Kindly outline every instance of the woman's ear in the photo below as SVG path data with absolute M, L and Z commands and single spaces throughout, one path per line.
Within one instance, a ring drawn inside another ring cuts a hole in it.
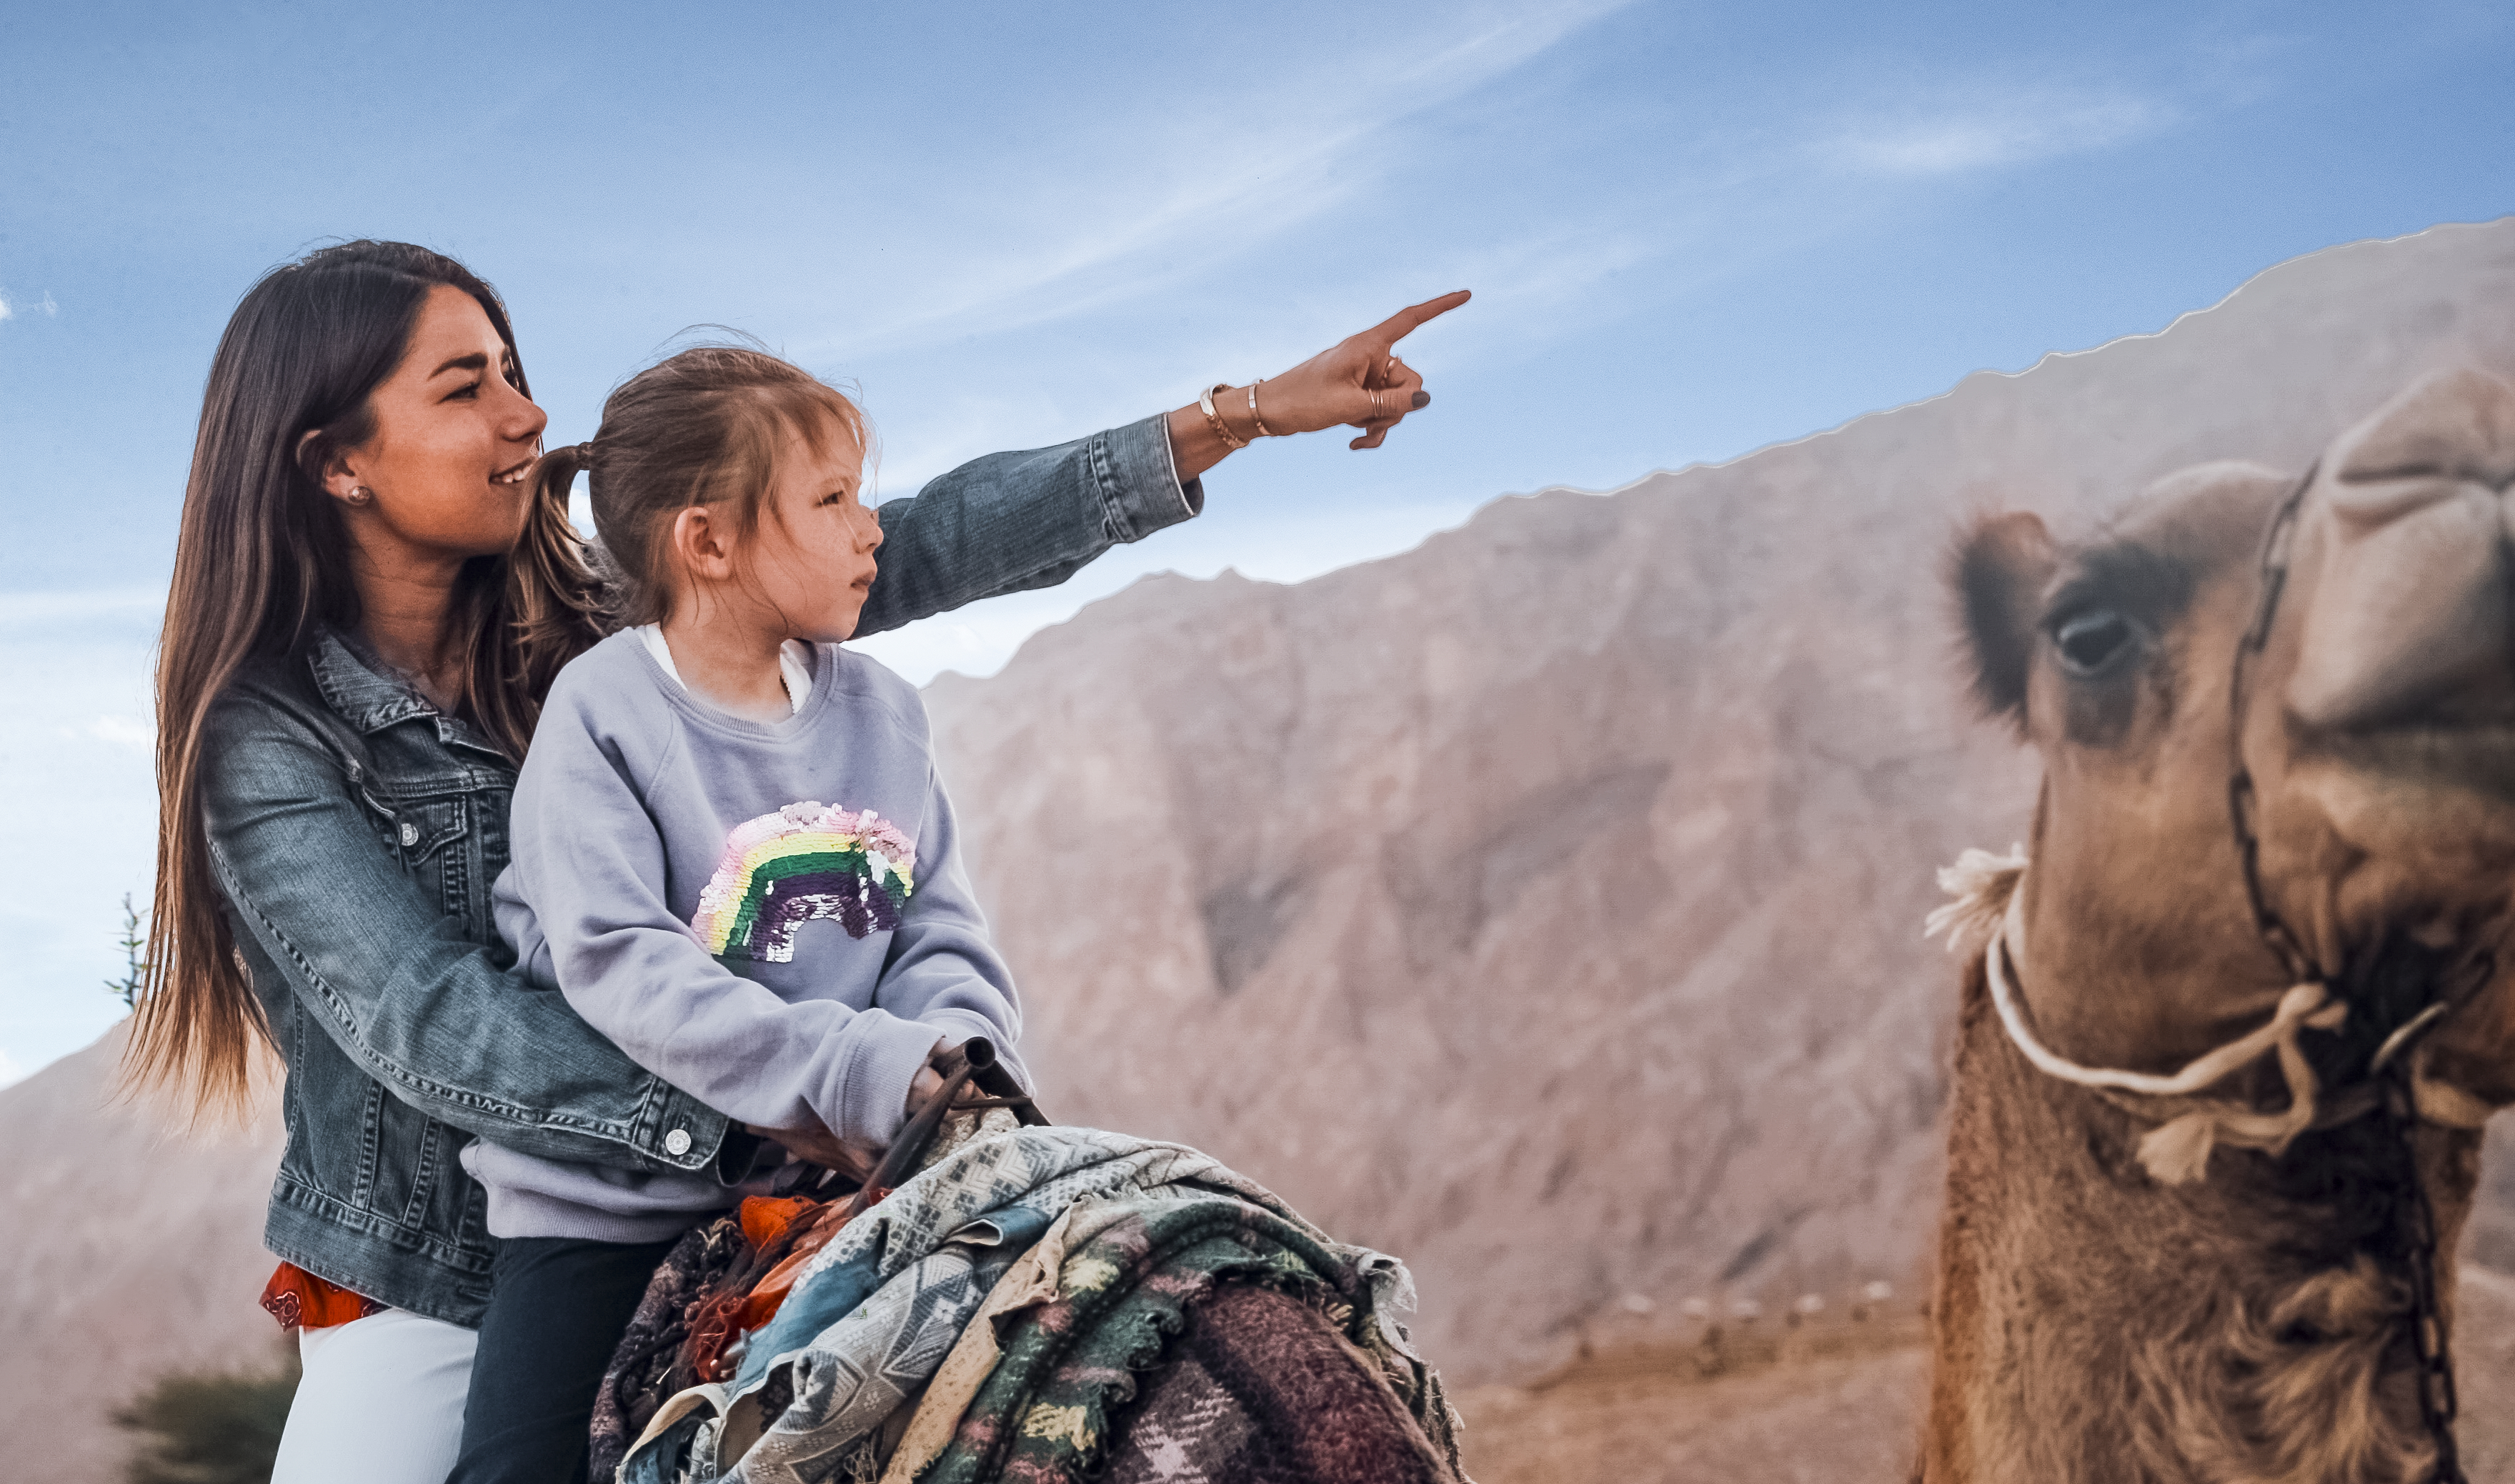
M 294 452 L 300 466 L 326 494 L 346 504 L 364 505 L 372 499 L 372 492 L 364 486 L 344 451 L 317 443 L 322 437 L 321 430 L 311 430 L 301 436 Z M 309 464 L 309 458 L 317 459 L 320 463 Z

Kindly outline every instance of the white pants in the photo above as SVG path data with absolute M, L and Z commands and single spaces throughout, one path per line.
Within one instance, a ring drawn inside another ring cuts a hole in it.
M 290 1410 L 271 1478 L 275 1484 L 442 1484 L 458 1454 L 476 1332 L 398 1310 L 388 1310 L 340 1326 L 300 1332 L 303 1377 Z

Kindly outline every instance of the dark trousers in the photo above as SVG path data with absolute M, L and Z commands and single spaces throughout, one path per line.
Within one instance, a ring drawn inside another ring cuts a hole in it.
M 479 1335 L 466 1407 L 460 1453 L 447 1484 L 587 1484 L 589 1423 L 599 1382 L 651 1276 L 676 1242 L 625 1245 L 573 1239 L 520 1238 L 500 1241 L 493 1258 L 491 1298 Z

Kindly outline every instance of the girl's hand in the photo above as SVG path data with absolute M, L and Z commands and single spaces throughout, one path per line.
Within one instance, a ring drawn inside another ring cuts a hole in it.
M 1352 449 L 1377 448 L 1404 416 L 1430 403 L 1421 376 L 1394 353 L 1395 343 L 1425 322 L 1469 301 L 1470 292 L 1463 290 L 1413 306 L 1257 387 L 1254 417 L 1248 387 L 1231 387 L 1212 393 L 1220 431 L 1197 403 L 1171 412 L 1167 423 L 1180 479 L 1193 478 L 1217 464 L 1236 445 L 1266 434 L 1284 435 L 1344 425 L 1363 430 L 1348 445 Z
M 920 1068 L 916 1074 L 906 1097 L 905 1114 L 912 1119 L 928 1105 L 943 1089 L 945 1080 L 929 1064 Z
M 839 1137 L 826 1127 L 816 1123 L 805 1128 L 785 1130 L 744 1126 L 748 1132 L 774 1141 L 797 1158 L 826 1168 L 859 1183 L 870 1177 L 880 1163 L 882 1150 Z
M 842 1138 L 818 1122 L 804 1128 L 782 1130 L 745 1125 L 746 1131 L 778 1143 L 796 1157 L 833 1171 L 860 1183 L 874 1175 L 886 1151 L 883 1148 Z M 929 1063 L 917 1070 L 905 1100 L 905 1114 L 912 1119 L 942 1091 L 946 1080 Z M 930 1055 L 939 1055 L 949 1044 L 938 1040 Z

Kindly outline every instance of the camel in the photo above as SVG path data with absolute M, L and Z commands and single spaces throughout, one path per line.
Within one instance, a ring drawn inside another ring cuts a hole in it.
M 2165 478 L 2093 538 L 2063 545 L 2031 514 L 1974 522 L 1949 562 L 1978 701 L 2040 752 L 2044 771 L 2029 840 L 2018 859 L 1970 858 L 1947 878 L 1963 899 L 1941 920 L 1964 950 L 1945 1201 L 1931 1311 L 1931 1378 L 1918 1481 L 2455 1481 L 2447 1378 L 2431 1374 L 2451 1323 L 2454 1249 L 2478 1176 L 2481 1123 L 2515 1097 L 2515 386 L 2468 369 L 2430 375 L 2340 437 L 2306 475 L 2213 464 Z

